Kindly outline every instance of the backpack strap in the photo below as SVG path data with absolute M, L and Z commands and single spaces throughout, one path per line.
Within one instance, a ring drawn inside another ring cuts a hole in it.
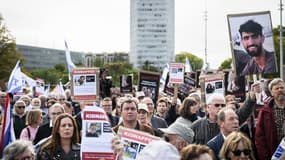
M 31 139 L 31 135 L 30 130 L 27 126 L 26 128 L 28 132 L 28 136 L 29 140 Z

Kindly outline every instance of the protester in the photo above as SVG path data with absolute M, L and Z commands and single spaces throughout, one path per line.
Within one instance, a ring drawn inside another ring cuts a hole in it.
M 32 145 L 31 141 L 23 140 L 17 140 L 13 142 L 6 146 L 3 152 L 3 160 L 34 160 L 35 156 L 34 148 L 33 147 L 33 143 Z
M 211 148 L 214 152 L 216 158 L 214 159 L 219 160 L 219 152 L 224 142 L 225 137 L 226 137 L 231 133 L 235 131 L 238 131 L 239 127 L 239 122 L 238 117 L 236 113 L 233 109 L 229 108 L 224 108 L 220 110 L 218 114 L 218 122 L 220 129 L 220 133 L 217 135 L 207 143 L 207 146 Z
M 23 129 L 20 135 L 20 139 L 28 140 L 33 142 L 34 140 L 39 127 L 42 123 L 42 111 L 39 109 L 32 109 L 32 110 L 28 112 L 26 119 L 26 123 L 27 127 Z
M 270 159 L 277 147 L 280 142 L 285 135 L 285 99 L 285 85 L 283 80 L 279 78 L 275 78 L 269 83 L 268 87 L 273 98 L 260 109 L 256 126 L 255 139 L 255 145 L 257 149 L 258 157 L 264 159 Z
M 138 111 L 137 101 L 135 98 L 128 96 L 129 97 L 125 97 L 125 98 L 121 105 L 121 112 L 122 122 L 117 125 L 114 128 L 113 126 L 113 131 L 117 133 L 118 130 L 120 126 L 122 126 L 128 128 L 134 129 L 149 133 L 153 135 L 154 135 L 154 132 L 152 128 L 146 125 L 143 125 L 139 124 L 138 119 L 137 121 Z
M 198 118 L 197 114 L 196 114 L 198 110 L 198 106 L 196 101 L 192 98 L 188 97 L 184 99 L 182 105 L 180 109 L 180 117 L 177 118 L 176 121 L 182 123 L 186 125 L 190 128 L 191 128 L 192 123 L 198 119 Z
M 48 116 L 50 117 L 50 121 L 46 123 L 41 125 L 38 130 L 38 131 L 34 140 L 34 144 L 36 144 L 41 140 L 50 136 L 52 132 L 52 129 L 54 125 L 56 118 L 61 114 L 65 112 L 63 106 L 61 105 L 62 104 L 56 103 L 50 107 L 49 110 Z
M 101 106 L 107 115 L 109 119 L 111 126 L 112 127 L 116 126 L 119 122 L 119 117 L 114 115 L 112 115 L 112 102 L 111 98 L 108 97 L 104 98 L 101 102 Z
M 215 157 L 213 151 L 208 147 L 204 145 L 194 144 L 190 144 L 182 149 L 180 153 L 181 157 L 181 159 L 179 160 L 214 160 Z
M 26 110 L 25 112 L 26 105 L 24 101 L 20 100 L 18 100 L 14 105 L 13 111 L 14 109 L 13 115 L 13 119 L 14 131 L 16 139 L 19 139 L 20 137 L 21 132 L 26 126 Z
M 42 146 L 38 154 L 37 155 L 37 159 L 40 160 L 46 160 L 59 159 L 66 160 L 64 159 L 76 160 L 80 160 L 80 150 L 79 139 L 79 135 L 77 131 L 77 125 L 74 118 L 69 114 L 68 113 L 64 113 L 60 115 L 59 115 L 56 120 L 52 131 L 52 135 L 50 139 Z
M 205 144 L 211 139 L 219 133 L 219 127 L 217 121 L 217 115 L 220 110 L 227 105 L 225 103 L 225 97 L 222 95 L 217 93 L 213 93 L 209 98 L 207 102 L 207 109 L 208 115 L 205 117 L 194 122 L 191 127 L 195 133 L 194 139 L 194 143 L 201 144 Z M 254 91 L 250 91 L 242 107 L 239 108 L 236 112 L 238 116 L 239 120 L 239 124 L 241 124 L 245 122 L 255 109 L 255 104 L 256 100 L 255 97 L 255 93 Z
M 139 103 L 138 106 L 138 120 L 140 124 L 144 125 L 148 125 L 150 126 L 148 119 L 147 119 L 149 112 L 146 104 L 142 103 Z
M 41 100 L 38 98 L 32 98 L 31 102 L 31 106 L 32 108 L 30 109 L 40 109 L 41 105 Z
M 147 118 L 151 126 L 156 130 L 159 128 L 166 128 L 168 127 L 167 123 L 164 119 L 159 117 L 156 115 L 154 115 L 155 110 L 154 109 L 154 105 L 153 100 L 149 97 L 145 97 L 142 101 L 143 104 L 144 102 L 147 106 L 149 113 L 148 111 L 148 116 Z
M 112 86 L 112 79 L 111 81 L 110 77 L 106 77 L 108 76 L 108 72 L 109 71 L 105 70 L 101 72 L 100 81 L 100 94 L 101 98 L 110 97 L 111 97 L 111 90 L 110 90 Z
M 249 139 L 243 134 L 239 132 L 233 132 L 227 136 L 222 147 L 220 151 L 219 156 L 221 160 L 243 160 L 255 160 L 253 153 L 252 145 L 250 139 Z
M 72 105 L 69 101 L 65 101 L 63 105 L 65 112 L 71 114 L 69 115 L 74 115 L 73 112 L 74 114 L 74 110 Z

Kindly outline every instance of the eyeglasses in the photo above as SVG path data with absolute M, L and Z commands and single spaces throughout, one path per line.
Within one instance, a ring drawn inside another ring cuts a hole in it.
M 241 150 L 238 149 L 231 152 L 236 156 L 240 156 L 243 151 L 244 156 L 245 155 L 247 156 L 252 152 L 250 151 L 252 150 L 248 149 Z
M 218 106 L 224 107 L 227 105 L 223 104 L 211 104 L 215 106 L 216 107 L 220 107 Z
M 147 105 L 153 105 L 153 103 L 147 103 Z
M 53 112 L 50 114 L 54 116 L 62 114 L 64 112 Z
M 25 106 L 17 106 L 18 109 L 25 109 Z

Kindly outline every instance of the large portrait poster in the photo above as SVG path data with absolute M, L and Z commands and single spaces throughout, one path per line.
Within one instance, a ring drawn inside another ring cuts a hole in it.
M 169 83 L 183 83 L 184 77 L 184 64 L 182 63 L 172 63 L 170 64 L 169 77 Z
M 123 156 L 122 160 L 135 160 L 140 151 L 148 144 L 152 141 L 155 140 L 160 140 L 160 138 L 151 135 L 137 130 L 130 129 L 120 126 L 118 131 L 118 135 L 123 143 L 124 147 Z
M 72 91 L 73 99 L 76 101 L 87 101 L 85 100 L 94 101 L 98 96 L 98 91 L 99 83 L 96 82 L 100 82 L 98 80 L 98 69 L 94 68 L 76 68 L 72 70 L 71 75 L 72 81 L 71 79 L 72 85 Z
M 107 116 L 102 108 L 94 106 L 86 106 L 83 110 L 82 121 L 82 130 L 81 151 L 81 159 L 84 160 L 97 160 L 101 159 L 108 160 L 115 160 L 116 156 L 113 152 L 112 148 L 111 147 L 111 141 L 114 135 Z
M 133 83 L 132 85 L 133 81 L 133 76 L 130 74 L 126 75 L 121 75 L 120 78 L 120 92 L 123 93 L 132 93 L 132 89 Z
M 269 10 L 265 12 L 248 13 L 240 14 L 231 14 L 227 16 L 229 32 L 231 44 L 232 54 L 234 65 L 235 70 L 237 75 L 242 76 L 256 74 L 264 74 L 275 73 L 278 71 L 277 67 L 275 50 L 273 41 L 272 24 Z
M 200 76 L 201 88 L 202 94 L 202 99 L 203 99 L 205 103 L 213 93 L 218 93 L 222 95 L 226 95 L 224 93 L 224 78 L 223 73 L 219 73 L 215 74 L 211 74 Z
M 158 98 L 159 87 L 160 75 L 159 73 L 152 72 L 140 71 L 139 74 L 139 82 L 138 91 L 143 91 L 145 95 L 145 96 L 149 97 L 154 101 L 152 102 L 156 102 Z

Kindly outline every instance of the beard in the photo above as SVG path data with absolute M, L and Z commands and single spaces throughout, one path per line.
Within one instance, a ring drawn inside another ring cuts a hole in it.
M 260 45 L 251 45 L 246 48 L 246 50 L 251 57 L 257 57 L 261 55 L 262 53 L 262 44 L 258 44 Z M 258 49 L 255 51 L 250 51 L 249 48 L 251 47 L 255 47 Z
M 278 101 L 280 101 L 284 102 L 285 100 L 285 95 L 281 95 L 279 96 L 278 97 Z

